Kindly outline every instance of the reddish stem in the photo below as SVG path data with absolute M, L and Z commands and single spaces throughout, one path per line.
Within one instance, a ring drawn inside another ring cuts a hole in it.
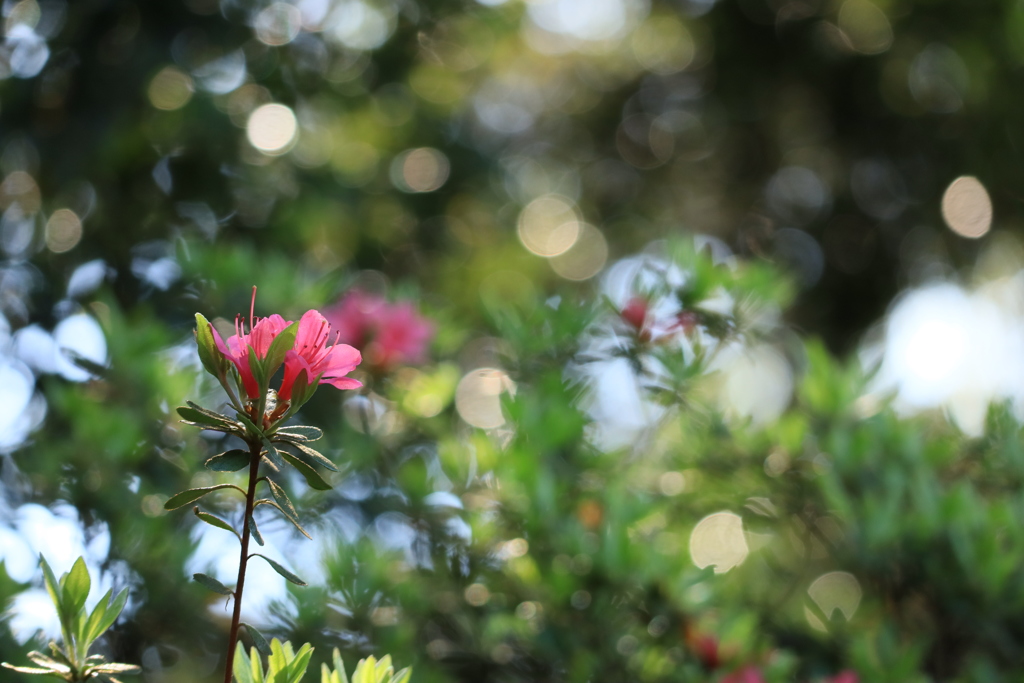
M 234 598 L 234 610 L 230 629 L 224 683 L 231 683 L 236 645 L 238 638 L 238 634 L 246 568 L 249 554 L 248 549 L 250 535 L 249 526 L 254 506 L 256 487 L 259 479 L 258 474 L 262 449 L 262 444 L 253 442 L 250 446 L 250 455 L 249 481 L 246 496 L 246 504 L 241 541 L 241 545 L 239 569 Z

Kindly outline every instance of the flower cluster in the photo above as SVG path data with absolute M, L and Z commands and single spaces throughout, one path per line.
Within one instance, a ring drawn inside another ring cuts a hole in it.
M 362 361 L 360 351 L 340 341 L 327 319 L 316 310 L 309 310 L 296 322 L 288 321 L 276 314 L 265 318 L 250 317 L 249 331 L 245 331 L 245 319 L 236 318 L 235 333 L 225 341 L 217 330 L 202 316 L 197 314 L 197 338 L 201 360 L 208 371 L 218 378 L 239 410 L 248 414 L 255 420 L 269 406 L 272 410 L 271 414 L 262 418 L 264 422 L 273 422 L 296 410 L 310 398 L 318 384 L 328 384 L 339 389 L 352 389 L 362 387 L 360 381 L 347 377 Z M 283 365 L 283 377 L 273 401 L 268 404 L 269 382 Z M 233 369 L 238 392 L 247 399 L 249 409 L 243 410 L 227 378 Z
M 338 336 L 339 341 L 364 349 L 366 362 L 375 371 L 385 373 L 401 365 L 423 362 L 427 347 L 434 334 L 434 326 L 417 312 L 412 303 L 406 301 L 391 303 L 382 297 L 357 290 L 351 290 L 338 303 L 324 310 L 324 316 Z

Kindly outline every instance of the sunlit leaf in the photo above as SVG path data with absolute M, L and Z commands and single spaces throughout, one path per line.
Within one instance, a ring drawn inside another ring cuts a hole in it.
M 231 532 L 240 538 L 237 532 L 228 522 L 210 513 L 203 511 L 198 507 L 194 507 L 193 513 L 202 521 L 214 527 L 229 531 Z
M 292 425 L 278 429 L 274 436 L 296 441 L 316 441 L 323 437 L 323 431 L 317 427 L 311 426 L 305 426 Z
M 63 597 L 67 613 L 71 615 L 77 615 L 84 605 L 90 591 L 91 581 L 83 558 L 79 557 L 64 580 Z

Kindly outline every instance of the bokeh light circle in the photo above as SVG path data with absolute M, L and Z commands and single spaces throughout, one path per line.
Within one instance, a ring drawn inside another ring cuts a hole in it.
M 246 127 L 246 132 L 249 142 L 259 151 L 268 155 L 278 155 L 288 151 L 297 139 L 298 125 L 295 115 L 290 108 L 282 104 L 270 103 L 256 108 L 249 117 Z
M 976 239 L 986 234 L 991 228 L 993 213 L 991 200 L 985 187 L 977 178 L 970 176 L 961 176 L 952 182 L 945 191 L 941 204 L 942 215 L 949 228 L 961 236 Z

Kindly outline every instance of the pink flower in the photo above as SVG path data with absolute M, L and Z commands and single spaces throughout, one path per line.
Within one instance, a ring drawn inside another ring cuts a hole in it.
M 640 297 L 634 297 L 629 300 L 624 308 L 619 312 L 622 319 L 638 331 L 642 331 L 644 328 L 649 306 L 648 301 Z
M 362 361 L 360 352 L 351 346 L 342 343 L 328 344 L 331 333 L 331 326 L 325 317 L 315 310 L 309 310 L 300 318 L 294 347 L 286 353 L 284 364 L 284 376 L 278 395 L 279 400 L 284 401 L 290 400 L 295 382 L 304 369 L 308 384 L 329 384 L 339 389 L 350 389 L 362 387 L 361 382 L 345 376 L 354 369 Z
M 410 302 L 390 303 L 384 298 L 353 289 L 341 301 L 323 312 L 338 336 L 339 341 L 363 348 L 369 363 L 382 370 L 388 370 L 397 365 L 422 362 L 425 357 L 427 346 L 434 333 L 434 326 L 419 314 Z
M 249 361 L 250 346 L 256 354 L 257 359 L 264 359 L 275 337 L 291 323 L 276 314 L 262 319 L 252 318 L 253 323 L 248 334 L 244 333 L 243 325 L 237 317 L 235 325 L 236 334 L 231 336 L 225 343 L 215 328 L 211 325 L 211 330 L 218 348 L 223 355 L 234 364 L 241 378 L 248 398 L 253 399 L 259 398 L 261 388 L 252 373 Z
M 858 683 L 859 679 L 858 675 L 854 671 L 847 669 L 826 680 L 826 683 Z
M 764 683 L 764 679 L 759 669 L 753 666 L 748 666 L 735 672 L 723 679 L 721 683 Z

